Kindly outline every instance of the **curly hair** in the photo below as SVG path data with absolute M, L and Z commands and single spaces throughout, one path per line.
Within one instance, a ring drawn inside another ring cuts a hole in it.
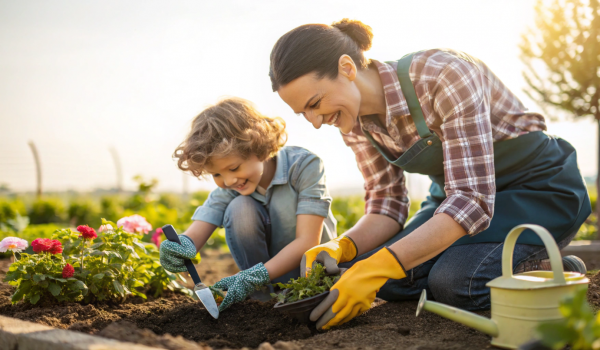
M 235 155 L 244 159 L 254 155 L 261 161 L 273 157 L 287 141 L 286 125 L 283 119 L 279 117 L 271 118 L 261 114 L 250 101 L 234 97 L 224 99 L 202 111 L 192 122 L 191 130 L 184 141 L 176 149 L 173 156 L 181 170 L 191 172 L 194 176 L 199 177 L 206 175 L 205 165 L 210 163 L 211 159 Z

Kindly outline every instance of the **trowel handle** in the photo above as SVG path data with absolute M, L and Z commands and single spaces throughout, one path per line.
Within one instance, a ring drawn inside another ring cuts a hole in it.
M 163 232 L 168 240 L 180 244 L 181 246 L 181 242 L 176 231 L 172 225 L 168 224 L 162 227 Z M 194 265 L 190 259 L 184 259 L 184 262 L 189 273 L 195 285 L 201 283 L 201 280 L 198 274 Z

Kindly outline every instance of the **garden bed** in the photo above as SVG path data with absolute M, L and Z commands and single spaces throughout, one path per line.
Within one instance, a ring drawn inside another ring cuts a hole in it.
M 415 318 L 416 302 L 385 303 L 377 300 L 372 310 L 344 325 L 329 332 L 319 333 L 313 328 L 296 322 L 273 309 L 274 301 L 266 303 L 250 300 L 234 305 L 220 315 L 218 320 L 213 319 L 200 304 L 181 294 L 169 293 L 162 297 L 144 302 L 139 298 L 133 298 L 124 304 L 103 304 L 83 305 L 74 303 L 30 305 L 24 302 L 11 307 L 9 298 L 14 289 L 5 283 L 0 283 L 0 314 L 51 326 L 169 349 L 239 348 L 243 347 L 256 348 L 263 342 L 274 344 L 276 349 L 394 349 L 398 348 L 415 349 L 483 349 L 489 347 L 489 337 L 481 333 L 431 313 L 424 313 L 421 317 Z M 207 283 L 213 283 L 220 278 L 236 272 L 235 264 L 229 255 L 206 251 L 198 268 Z M 600 275 L 595 275 L 587 295 L 597 310 L 600 306 Z M 4 277 L 9 265 L 9 260 L 0 260 L 0 279 Z M 489 312 L 485 312 L 481 315 L 489 316 Z

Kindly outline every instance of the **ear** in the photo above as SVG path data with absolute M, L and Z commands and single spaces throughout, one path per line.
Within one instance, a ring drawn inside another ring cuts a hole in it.
M 338 63 L 338 75 L 341 75 L 347 78 L 351 81 L 353 81 L 356 77 L 357 72 L 357 68 L 354 62 L 351 57 L 345 54 L 341 56 L 340 57 Z

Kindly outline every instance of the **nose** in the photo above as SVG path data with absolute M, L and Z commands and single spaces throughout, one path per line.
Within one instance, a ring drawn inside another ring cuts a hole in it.
M 313 111 L 309 111 L 305 113 L 305 118 L 312 124 L 315 129 L 320 129 L 321 126 L 323 122 L 323 115 L 321 114 L 315 114 Z
M 233 176 L 225 176 L 223 180 L 226 187 L 231 187 L 237 183 L 237 177 Z

